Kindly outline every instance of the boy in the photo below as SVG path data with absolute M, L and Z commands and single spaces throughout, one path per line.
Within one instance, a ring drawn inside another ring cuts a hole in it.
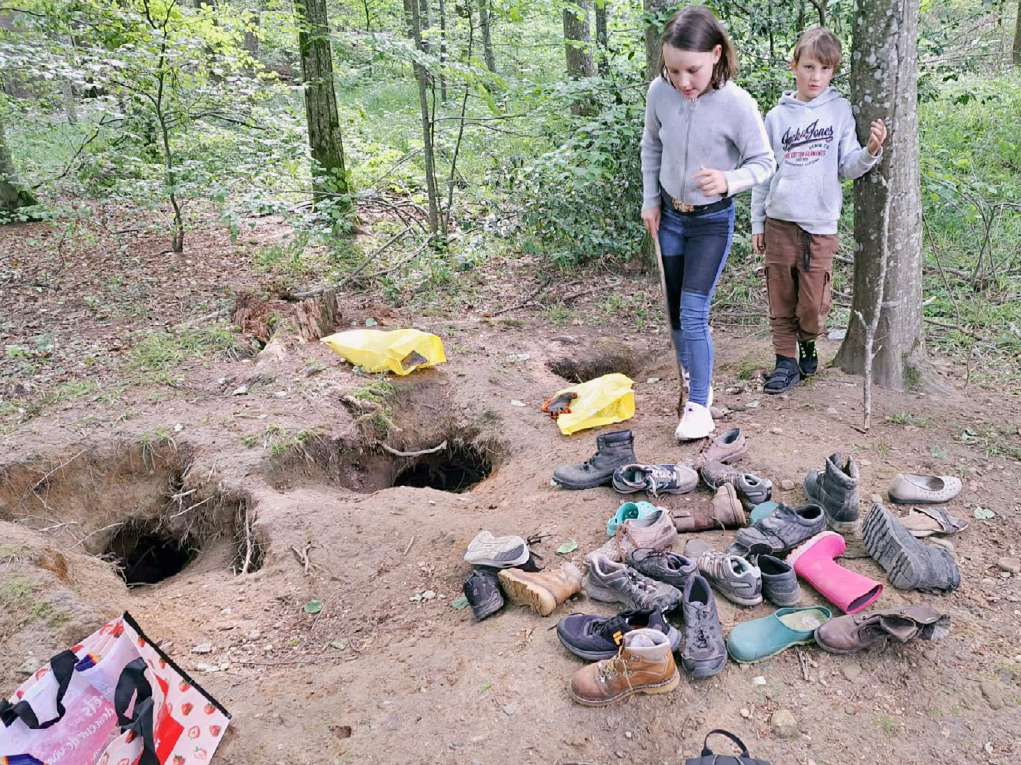
M 887 132 L 882 119 L 872 122 L 866 149 L 859 145 L 850 104 L 829 84 L 841 62 L 840 40 L 823 27 L 806 31 L 797 42 L 790 66 L 795 76 L 797 90 L 785 93 L 764 121 L 779 169 L 769 182 L 753 187 L 751 216 L 754 251 L 765 254 L 765 274 L 776 366 L 764 384 L 764 392 L 776 395 L 798 384 L 802 378 L 815 373 L 818 363 L 815 340 L 823 331 L 831 300 L 832 261 L 838 247 L 837 226 L 842 204 L 841 180 L 861 177 L 880 161 Z

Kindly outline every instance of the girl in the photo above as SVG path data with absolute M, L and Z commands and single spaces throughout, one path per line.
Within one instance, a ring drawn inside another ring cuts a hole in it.
M 732 242 L 735 217 L 733 196 L 768 180 L 775 170 L 774 158 L 757 105 L 749 94 L 731 81 L 737 70 L 736 54 L 724 29 L 708 8 L 698 5 L 685 7 L 666 25 L 661 40 L 660 74 L 648 89 L 645 127 L 641 143 L 641 165 L 643 177 L 643 222 L 658 245 L 674 346 L 683 377 L 690 380 L 688 400 L 674 435 L 679 441 L 707 437 L 715 428 L 710 411 L 713 347 L 708 328 L 709 306 Z

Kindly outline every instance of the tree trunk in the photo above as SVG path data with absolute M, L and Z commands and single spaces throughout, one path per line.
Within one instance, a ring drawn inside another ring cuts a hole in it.
M 343 146 L 333 80 L 332 54 L 329 37 L 329 30 L 325 0 L 294 0 L 308 129 L 309 141 L 313 162 L 313 202 L 317 205 L 326 199 L 338 195 L 346 195 L 349 191 L 344 162 Z
M 604 76 L 609 73 L 608 23 L 608 4 L 609 0 L 595 0 L 595 19 L 597 50 L 597 65 L 599 73 Z
M 646 26 L 645 33 L 646 63 L 646 79 L 650 82 L 660 75 L 659 64 L 661 52 L 660 40 L 665 19 L 661 21 L 658 17 L 661 11 L 670 6 L 669 0 L 643 0 L 643 9 L 646 14 L 655 14 L 658 19 Z
M 17 179 L 12 158 L 6 142 L 2 113 L 0 113 L 0 223 L 8 215 L 23 207 L 34 205 L 38 203 L 34 196 Z
M 1021 0 L 1019 0 L 1015 25 L 1015 29 L 1012 56 L 1013 64 L 1015 68 L 1021 68 Z
M 430 231 L 434 234 L 438 233 L 440 228 L 439 199 L 436 177 L 432 125 L 429 102 L 429 74 L 421 64 L 414 62 L 413 67 L 418 86 L 423 138 L 423 149 L 425 161 L 427 195 L 429 206 L 429 221 Z M 423 50 L 418 0 L 404 0 L 404 6 L 408 36 L 419 50 Z
M 440 31 L 439 57 L 441 70 L 439 79 L 440 85 L 440 94 L 441 102 L 446 102 L 447 98 L 447 88 L 445 72 L 443 71 L 446 65 L 447 55 L 447 34 L 446 19 L 445 0 L 438 0 Z
M 592 58 L 589 13 L 593 0 L 577 0 L 571 7 L 566 7 L 563 11 L 563 22 L 567 73 L 570 78 L 577 79 L 594 76 L 595 71 Z
M 851 70 L 852 102 L 855 106 L 860 137 L 866 136 L 872 120 L 883 117 L 889 130 L 883 162 L 855 183 L 855 227 L 854 292 L 848 332 L 834 362 L 847 373 L 864 374 L 866 363 L 866 327 L 871 324 L 876 310 L 880 310 L 875 338 L 877 347 L 872 368 L 876 384 L 895 389 L 914 387 L 925 379 L 926 361 L 923 337 L 921 286 L 922 270 L 919 156 L 917 124 L 917 66 L 918 0 L 857 0 Z M 885 264 L 885 280 L 879 281 Z
M 478 0 L 478 4 L 480 17 L 480 29 L 482 36 L 483 48 L 486 67 L 492 72 L 496 74 L 497 70 L 491 36 L 491 22 L 489 4 L 489 0 Z
M 262 2 L 253 12 L 252 10 L 243 34 L 243 48 L 253 59 L 258 57 L 259 50 L 259 32 L 261 25 L 261 17 L 263 10 Z

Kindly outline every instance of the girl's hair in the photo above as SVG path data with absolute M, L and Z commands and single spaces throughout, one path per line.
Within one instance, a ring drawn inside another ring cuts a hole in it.
M 813 57 L 824 66 L 831 67 L 834 71 L 838 70 L 842 59 L 842 47 L 838 38 L 828 29 L 821 27 L 816 27 L 804 32 L 800 37 L 794 48 L 792 57 L 795 64 L 799 62 L 801 56 L 806 55 Z
M 711 52 L 718 44 L 722 50 L 720 60 L 714 65 L 711 81 L 711 87 L 718 89 L 724 86 L 728 80 L 735 76 L 738 68 L 736 52 L 727 34 L 722 25 L 708 8 L 702 5 L 691 5 L 681 10 L 666 24 L 661 39 L 659 69 L 662 77 L 669 82 L 662 50 L 663 46 L 669 44 L 676 49 L 700 52 Z

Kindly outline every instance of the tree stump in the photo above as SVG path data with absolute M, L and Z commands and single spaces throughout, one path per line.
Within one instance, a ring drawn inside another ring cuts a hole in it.
M 337 308 L 336 290 L 329 289 L 318 295 L 302 301 L 295 306 L 295 317 L 299 333 L 303 340 L 309 342 L 318 340 L 332 332 L 337 325 L 339 318 Z

